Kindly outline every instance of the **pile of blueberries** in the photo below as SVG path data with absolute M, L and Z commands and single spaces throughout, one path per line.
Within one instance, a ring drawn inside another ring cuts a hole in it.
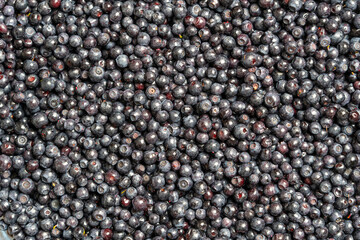
M 231 240 L 360 240 L 360 29 L 360 0 L 45 0 L 0 0 L 0 227 L 16 240 L 112 239 L 117 240 Z

